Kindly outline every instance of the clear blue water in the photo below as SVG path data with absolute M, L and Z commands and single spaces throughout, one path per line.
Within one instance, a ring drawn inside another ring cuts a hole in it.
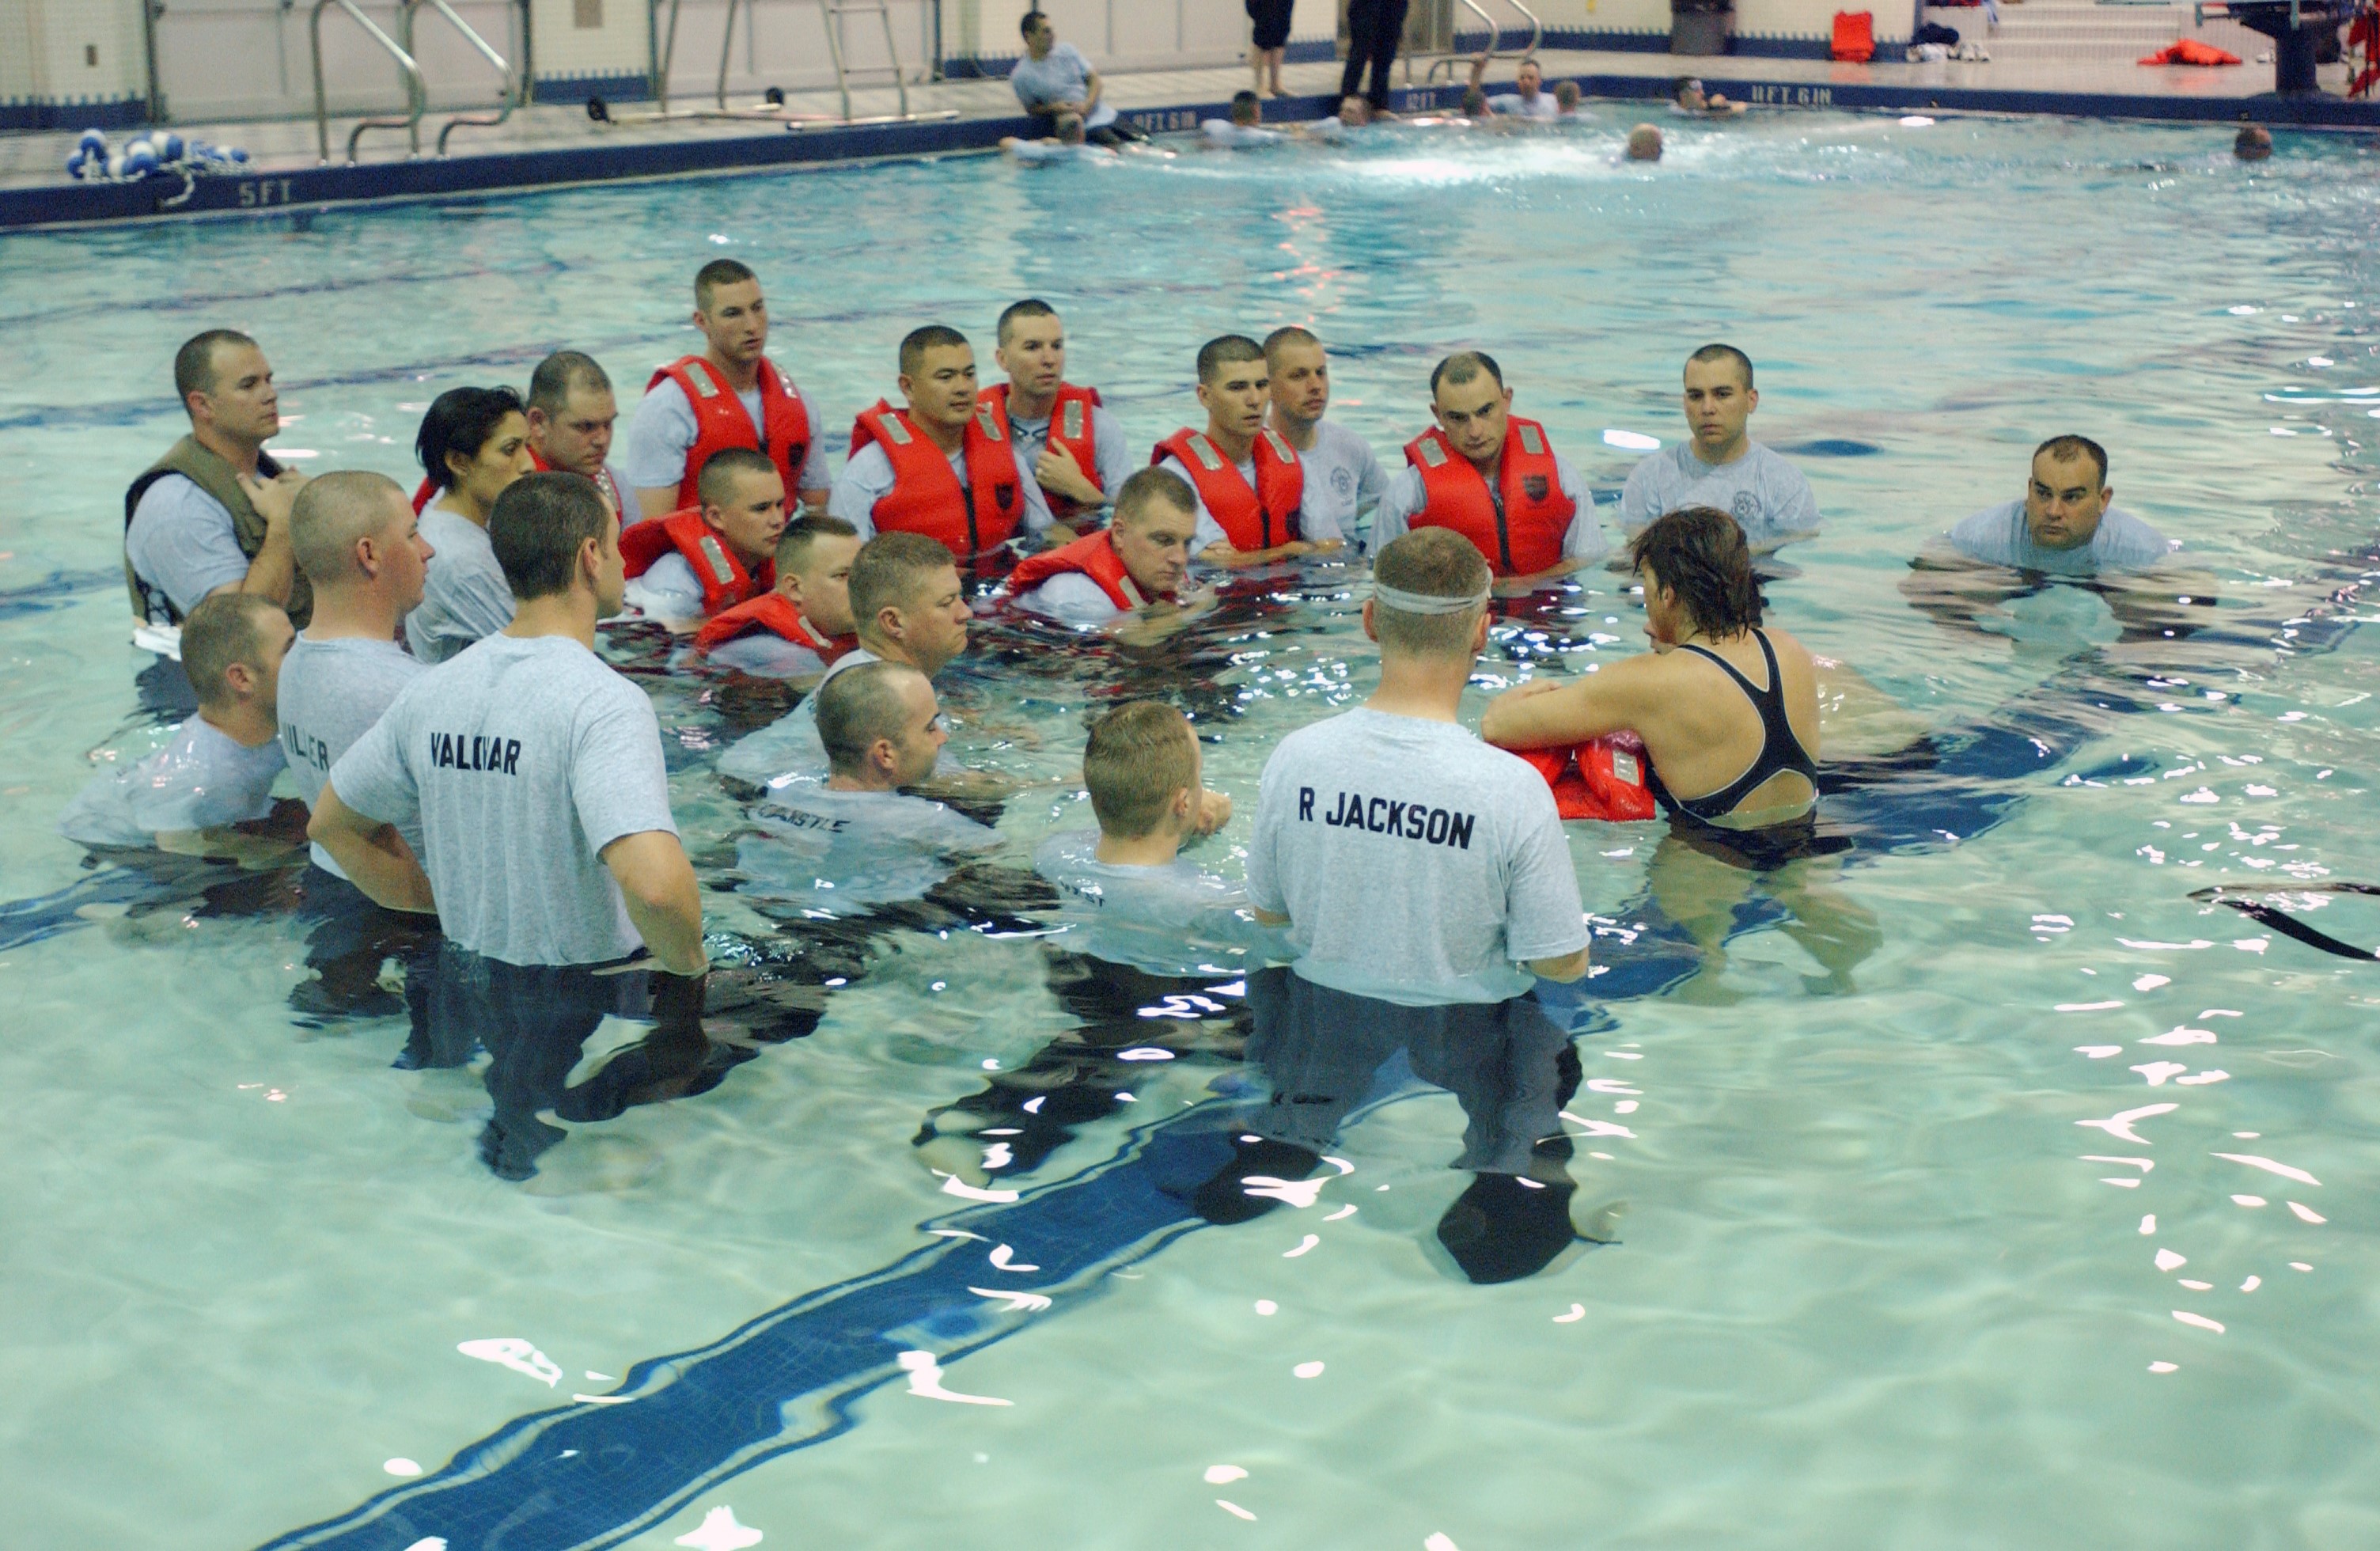
M 838 419 L 889 388 L 897 337 L 929 317 L 988 336 L 1002 304 L 1038 293 L 1065 309 L 1076 363 L 1145 442 L 1190 418 L 1189 354 L 1208 334 L 1305 321 L 1331 342 L 1340 416 L 1389 454 L 1420 424 L 1427 365 L 1452 345 L 1483 345 L 1607 496 L 1636 455 L 1604 432 L 1673 440 L 1679 359 L 1723 336 L 1760 363 L 1759 435 L 1802 454 L 1829 525 L 1769 593 L 1779 620 L 1894 697 L 1948 753 L 1828 804 L 1855 850 L 1770 896 L 1661 849 L 1658 825 L 1573 830 L 1607 973 L 1582 1004 L 1576 1203 L 1620 1236 L 1519 1283 L 1473 1288 L 1433 1245 L 1465 1118 L 1450 1095 L 1415 1088 L 1349 1125 L 1314 1205 L 1184 1232 L 1137 1187 L 1248 1081 L 1230 1058 L 1229 1006 L 1174 1005 L 1178 1049 L 1018 1180 L 1025 1202 L 958 1218 L 918 1128 L 1074 1030 L 1029 890 L 950 919 L 882 923 L 836 986 L 806 988 L 816 1032 L 761 1050 L 710 1093 L 578 1128 L 516 1187 L 475 1158 L 485 1097 L 472 1072 L 391 1071 L 403 1020 L 298 1014 L 306 936 L 285 915 L 144 914 L 99 901 L 0 954 L 1 1538 L 20 1546 L 258 1545 L 413 1483 L 417 1495 L 340 1545 L 470 1544 L 449 1459 L 476 1461 L 475 1510 L 551 1496 L 581 1517 L 504 1544 L 671 1545 L 722 1508 L 780 1545 L 1607 1545 L 2363 1546 L 2380 1543 L 2376 975 L 2187 896 L 2212 882 L 2372 880 L 2377 633 L 2359 628 L 2373 541 L 2374 159 L 2355 144 L 2303 144 L 2250 174 L 2204 129 L 1803 115 L 1679 127 L 1658 170 L 1614 165 L 1618 119 L 1565 138 L 1487 141 L 1401 133 L 1361 147 L 1030 172 L 976 159 L 227 224 L 13 237 L 0 247 L 1 895 L 47 896 L 86 877 L 50 823 L 102 752 L 145 751 L 117 566 L 121 485 L 178 430 L 165 361 L 200 326 L 250 329 L 279 368 L 291 455 L 405 475 L 419 410 L 446 385 L 519 379 L 552 346 L 589 348 L 625 382 L 687 345 L 686 276 L 724 252 L 764 274 L 779 357 Z M 1243 809 L 1209 858 L 1227 872 L 1270 743 L 1366 688 L 1348 574 L 1324 570 L 1153 659 L 1067 660 L 993 630 L 957 690 L 980 726 L 956 757 L 1034 783 L 999 818 L 1011 866 L 1082 810 L 1073 786 L 1085 709 L 1121 690 L 1172 693 L 1210 719 L 1209 775 Z M 2125 646 L 2095 599 L 2054 593 L 1978 641 L 1913 615 L 1894 587 L 1910 551 L 1968 510 L 2017 494 L 2032 442 L 2076 428 L 2110 446 L 2119 500 L 2183 541 L 2221 598 L 2216 628 L 2181 646 Z M 708 765 L 767 700 L 649 671 L 722 953 L 760 959 L 790 939 L 725 886 L 736 808 Z M 1548 650 L 1636 650 L 1630 600 L 1597 575 L 1500 646 L 1482 690 Z M 911 1394 L 898 1351 L 941 1352 L 942 1387 L 1014 1405 L 942 1404 Z M 2380 941 L 2380 910 L 2333 897 L 2314 917 L 2349 940 Z M 1039 1289 L 1053 1306 L 1006 1314 L 969 1287 Z M 474 1361 L 458 1345 L 512 1339 L 550 1360 Z M 1877 726 L 1837 725 L 1838 754 L 1890 742 Z

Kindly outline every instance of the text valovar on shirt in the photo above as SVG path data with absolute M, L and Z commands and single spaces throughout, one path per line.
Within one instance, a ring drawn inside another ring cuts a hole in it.
M 484 735 L 466 735 L 436 733 L 431 734 L 431 763 L 440 769 L 514 775 L 521 748 L 520 740 Z
M 1475 824 L 1475 815 L 1342 790 L 1337 794 L 1334 806 L 1318 821 L 1330 827 L 1351 828 L 1468 851 Z M 1312 787 L 1299 788 L 1297 817 L 1300 822 L 1315 822 L 1316 792 Z

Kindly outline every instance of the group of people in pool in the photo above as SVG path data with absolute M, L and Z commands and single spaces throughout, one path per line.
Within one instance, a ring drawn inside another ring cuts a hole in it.
M 266 449 L 281 426 L 272 366 L 255 340 L 212 329 L 181 347 L 174 375 L 191 429 L 126 491 L 125 576 L 143 639 L 177 645 L 196 709 L 156 756 L 93 779 L 60 828 L 111 856 L 150 849 L 221 855 L 302 838 L 311 854 L 301 891 L 375 973 L 386 953 L 425 969 L 411 999 L 422 1060 L 493 1050 L 491 1161 L 516 1174 L 557 1135 L 540 1110 L 577 1120 L 701 1080 L 708 953 L 698 882 L 673 817 L 660 726 L 647 692 L 596 651 L 604 623 L 641 617 L 682 639 L 684 672 L 790 681 L 803 697 L 718 761 L 750 804 L 735 866 L 738 890 L 781 913 L 789 939 L 832 940 L 836 921 L 916 902 L 993 838 L 978 816 L 1013 789 L 981 772 L 937 770 L 953 727 L 936 688 L 983 612 L 1004 612 L 1054 652 L 1154 649 L 1255 577 L 1260 594 L 1312 562 L 1369 570 L 1362 626 L 1379 649 L 1379 685 L 1362 707 L 1296 731 L 1271 751 L 1257 790 L 1244 883 L 1212 876 L 1179 854 L 1233 812 L 1204 782 L 1199 728 L 1161 694 L 1113 706 L 1090 723 L 1081 773 L 1097 828 L 1045 844 L 1035 865 L 1114 976 L 1194 975 L 1252 959 L 1288 963 L 1301 988 L 1271 1002 L 1307 1028 L 1372 1026 L 1330 997 L 1472 1017 L 1588 971 L 1589 936 L 1559 806 L 1648 797 L 1728 857 L 1787 856 L 1817 802 L 1820 664 L 1765 617 L 1755 558 L 1820 532 L 1820 511 L 1802 473 L 1748 433 L 1759 399 L 1751 359 L 1727 344 L 1694 350 L 1682 372 L 1688 440 L 1642 458 L 1618 502 L 1653 650 L 1496 696 L 1475 737 L 1457 714 L 1500 607 L 1609 560 L 1612 547 L 1589 486 L 1485 352 L 1454 352 L 1429 374 L 1430 417 L 1390 473 L 1361 437 L 1331 418 L 1329 353 L 1306 328 L 1208 340 L 1195 360 L 1203 419 L 1139 450 L 1097 390 L 1071 382 L 1063 319 L 1038 299 L 1000 315 L 990 387 L 964 334 L 928 325 L 900 344 L 896 394 L 856 415 L 841 470 L 829 470 L 830 423 L 767 354 L 769 314 L 759 277 L 724 259 L 697 274 L 693 318 L 705 347 L 653 372 L 614 462 L 617 394 L 595 360 L 564 350 L 539 365 L 528 388 L 455 387 L 431 404 L 416 441 L 426 480 L 412 495 L 381 473 L 285 471 Z M 1918 563 L 1927 607 L 1972 613 L 2059 576 L 2111 587 L 2171 547 L 2111 503 L 2103 450 L 2064 435 L 2036 450 L 2024 494 L 1963 520 Z M 650 1059 L 599 1093 L 558 1098 L 579 1046 L 608 1012 L 650 1015 Z M 1526 1084 L 1521 1154 L 1546 1137 L 1548 1082 Z M 1542 1054 L 1561 1043 L 1510 1021 L 1499 1026 Z M 273 799 L 285 767 L 303 800 Z

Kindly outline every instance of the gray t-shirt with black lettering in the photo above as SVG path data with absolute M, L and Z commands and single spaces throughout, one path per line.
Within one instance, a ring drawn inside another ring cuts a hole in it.
M 346 806 L 383 823 L 419 819 L 424 843 L 419 855 L 433 887 L 443 930 L 451 940 L 483 956 L 516 965 L 599 963 L 630 955 L 643 945 L 600 852 L 617 839 L 649 830 L 675 834 L 657 719 L 643 691 L 572 637 L 496 635 L 415 678 L 381 720 L 334 765 L 330 782 Z
M 373 725 L 425 666 L 392 640 L 343 637 L 316 641 L 302 633 L 289 648 L 279 673 L 276 701 L 281 745 L 310 811 L 337 760 Z M 310 848 L 314 863 L 338 877 L 346 877 L 319 842 Z M 421 853 L 422 836 L 419 821 L 397 826 L 418 858 Z
M 758 898 L 792 902 L 833 915 L 847 915 L 882 904 L 919 899 L 950 873 L 960 859 L 998 846 L 996 832 L 941 804 L 896 792 L 838 791 L 820 786 L 789 787 L 771 794 L 753 814 L 756 831 L 739 841 L 737 868 L 745 879 L 740 892 Z
M 1257 909 L 1288 915 L 1297 973 L 1320 984 L 1406 1004 L 1502 1000 L 1528 990 L 1535 981 L 1522 962 L 1570 955 L 1588 942 L 1578 885 L 1550 788 L 1527 762 L 1484 744 L 1460 725 L 1359 709 L 1299 730 L 1282 740 L 1264 768 L 1247 866 L 1247 894 Z

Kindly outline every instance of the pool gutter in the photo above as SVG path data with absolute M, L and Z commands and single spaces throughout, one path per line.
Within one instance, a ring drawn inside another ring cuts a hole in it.
M 74 183 L 0 188 L 0 231 L 66 228 L 485 195 L 616 182 L 765 172 L 802 166 L 989 151 L 1005 135 L 1036 135 L 1043 126 L 1022 116 L 818 127 L 689 139 L 604 140 L 585 145 L 339 165 L 293 167 L 189 178 L 164 174 L 125 183 Z M 2380 103 L 2327 96 L 2191 97 L 1957 88 L 1918 83 L 1808 83 L 1704 76 L 1707 87 L 1764 109 L 1912 113 L 1960 112 L 2171 122 L 2257 123 L 2278 128 L 2380 131 Z M 1659 76 L 1573 76 L 1586 98 L 1621 103 L 1666 100 L 1672 78 Z M 1124 119 L 1153 134 L 1191 129 L 1203 118 L 1225 115 L 1228 103 L 1209 103 L 1126 112 Z M 1399 112 L 1451 107 L 1461 89 L 1443 85 L 1393 93 Z M 1319 118 L 1336 106 L 1330 97 L 1277 100 L 1267 111 L 1281 122 Z

